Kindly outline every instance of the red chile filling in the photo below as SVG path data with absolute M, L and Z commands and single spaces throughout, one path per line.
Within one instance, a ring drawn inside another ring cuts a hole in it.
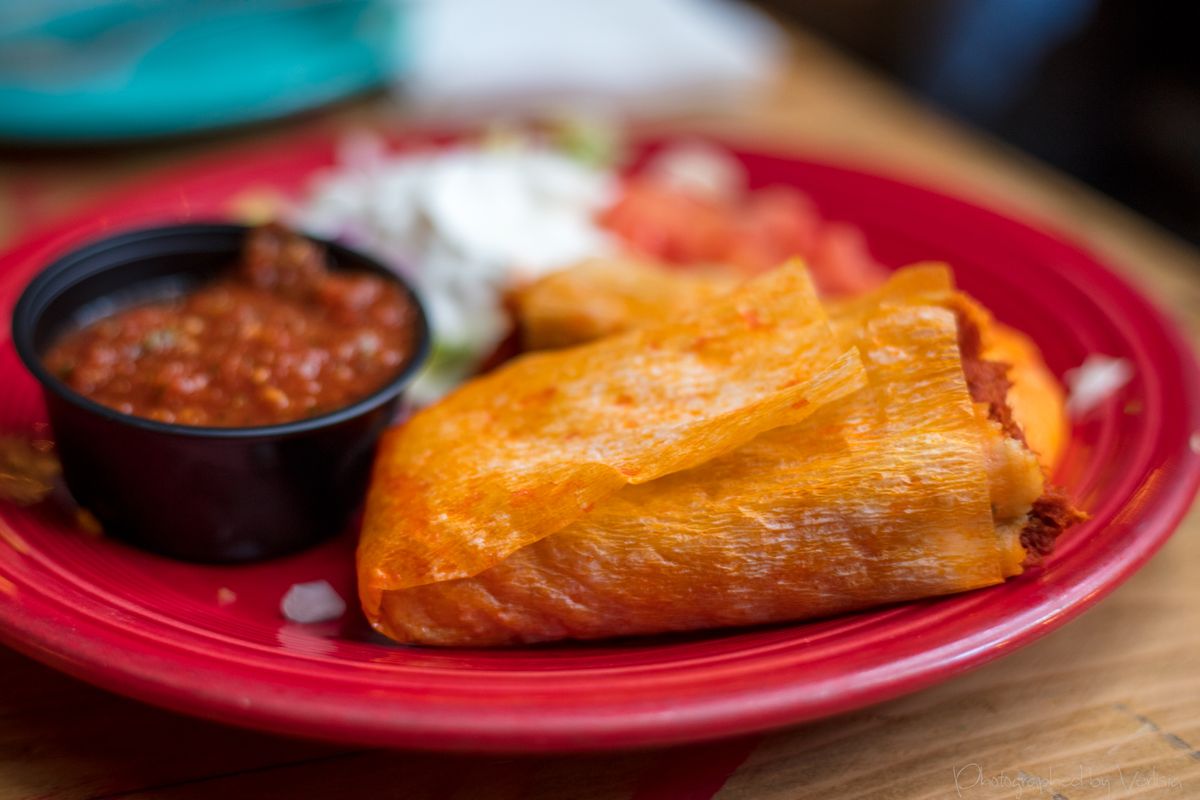
M 968 386 L 973 402 L 988 404 L 989 418 L 1000 425 L 1006 436 L 1025 442 L 1024 435 L 1007 402 L 1007 393 L 1012 384 L 1006 375 L 1010 365 L 983 359 L 981 336 L 978 327 L 966 314 L 958 313 L 959 345 Z M 1062 488 L 1047 484 L 1042 496 L 1035 501 L 1020 536 L 1021 543 L 1027 552 L 1029 561 L 1035 561 L 1051 552 L 1058 536 L 1067 528 L 1086 519 L 1087 515 L 1075 508 Z

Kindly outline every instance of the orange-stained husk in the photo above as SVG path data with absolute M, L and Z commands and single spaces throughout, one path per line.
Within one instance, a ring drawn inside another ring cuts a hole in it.
M 806 271 L 798 263 L 756 278 L 693 318 L 640 329 L 572 349 L 524 356 L 468 384 L 389 433 L 382 439 L 369 494 L 358 558 L 360 590 L 368 616 L 376 622 L 383 594 L 478 574 L 580 518 L 619 489 L 703 464 L 746 443 L 763 431 L 800 422 L 826 404 L 862 388 L 866 377 L 857 352 L 836 342 Z
M 368 616 L 379 630 L 400 641 L 448 645 L 484 645 L 671 631 L 802 618 L 990 585 L 1019 572 L 1025 554 L 1018 541 L 1023 514 L 1041 489 L 1040 471 L 1019 446 L 1011 460 L 997 425 L 971 400 L 960 360 L 955 311 L 931 305 L 906 305 L 939 290 L 943 279 L 936 269 L 903 274 L 856 310 L 858 326 L 841 330 L 860 347 L 870 384 L 865 390 L 821 408 L 806 421 L 770 429 L 740 447 L 688 469 L 618 489 L 557 530 L 515 549 L 483 570 L 449 579 L 362 592 Z M 1010 474 L 1037 479 L 1024 488 L 1014 519 L 995 520 L 996 492 L 1018 492 Z M 368 510 L 368 535 L 384 536 L 399 550 L 408 549 L 405 519 L 372 520 Z M 370 574 L 372 548 L 363 547 L 359 572 Z

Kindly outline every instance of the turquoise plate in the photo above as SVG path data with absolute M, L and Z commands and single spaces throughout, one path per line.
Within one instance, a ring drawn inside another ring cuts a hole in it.
M 402 59 L 399 3 L 364 0 L 218 2 L 112 2 L 96 7 L 68 0 L 9 7 L 0 14 L 0 139 L 39 144 L 95 143 L 188 134 L 277 118 L 317 107 L 375 87 L 399 73 Z

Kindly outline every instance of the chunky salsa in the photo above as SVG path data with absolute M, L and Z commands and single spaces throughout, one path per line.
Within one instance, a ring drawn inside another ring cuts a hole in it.
M 407 295 L 392 281 L 363 272 L 334 272 L 327 269 L 324 250 L 317 243 L 272 224 L 255 229 L 248 235 L 240 261 L 228 274 L 181 297 L 137 306 L 101 319 L 61 338 L 46 355 L 46 365 L 75 391 L 123 413 L 165 422 L 210 427 L 244 427 L 284 423 L 332 411 L 360 400 L 388 383 L 409 360 L 415 347 L 417 313 Z

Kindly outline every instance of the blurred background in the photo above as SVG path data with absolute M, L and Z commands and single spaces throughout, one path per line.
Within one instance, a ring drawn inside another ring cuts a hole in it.
M 1188 4 L 1157 4 L 1153 11 L 1131 0 L 779 0 L 764 4 L 782 19 L 805 25 L 882 70 L 936 106 L 1077 177 L 1194 242 L 1200 242 L 1200 53 L 1195 46 L 1193 19 Z
M 721 0 L 399 0 L 109 0 L 105 2 L 0 0 L 0 155 L 9 165 L 36 159 L 46 148 L 144 147 L 154 139 L 204 136 L 301 114 L 368 93 L 384 94 L 407 116 L 472 120 L 566 106 L 595 114 L 645 118 L 744 102 L 787 55 L 789 29 L 812 32 L 891 77 L 924 101 L 1045 160 L 1194 242 L 1200 242 L 1200 87 L 1187 4 L 1158 4 L 1152 14 L 1131 0 L 768 0 L 753 4 Z

